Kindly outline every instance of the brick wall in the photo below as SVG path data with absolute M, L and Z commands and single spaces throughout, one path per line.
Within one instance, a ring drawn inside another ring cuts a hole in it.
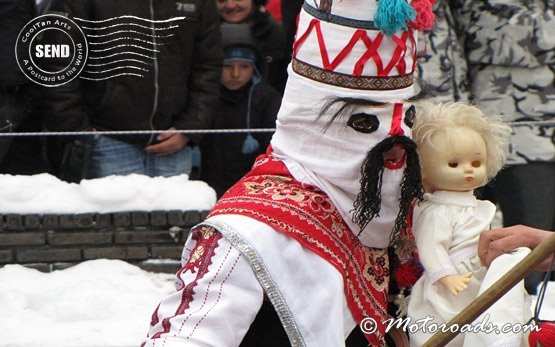
M 146 270 L 160 272 L 175 272 L 179 267 L 179 261 L 183 244 L 187 237 L 191 227 L 200 222 L 206 215 L 208 211 L 161 211 L 145 212 L 139 211 L 104 214 L 48 215 L 22 215 L 10 214 L 0 215 L 0 267 L 7 264 L 19 264 L 47 272 L 66 268 L 82 261 L 101 258 L 120 259 L 139 266 Z

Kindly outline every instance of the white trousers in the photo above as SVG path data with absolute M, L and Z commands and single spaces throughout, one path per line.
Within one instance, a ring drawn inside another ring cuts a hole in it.
M 219 242 L 211 261 L 209 272 L 198 279 L 197 273 L 180 271 L 176 276 L 176 285 L 180 289 L 163 299 L 154 315 L 158 316 L 159 322 L 150 328 L 145 346 L 155 346 L 178 347 L 190 346 L 194 347 L 215 346 L 227 347 L 239 345 L 262 304 L 263 296 L 263 291 L 249 265 L 245 257 L 223 237 Z M 189 237 L 185 245 L 183 256 L 185 261 L 189 258 L 191 250 L 195 248 L 196 241 Z M 188 303 L 184 289 L 189 285 L 194 285 L 192 299 Z M 159 337 L 153 338 L 158 332 L 163 332 Z
M 199 279 L 199 271 L 178 273 L 178 291 L 163 299 L 153 315 L 154 323 L 150 328 L 144 347 L 162 346 L 166 347 L 205 346 L 231 347 L 239 345 L 260 308 L 265 291 L 276 310 L 293 347 L 300 346 L 318 347 L 325 346 L 344 346 L 344 340 L 356 325 L 345 300 L 342 275 L 326 261 L 300 245 L 297 241 L 278 232 L 267 225 L 247 217 L 235 215 L 218 215 L 204 222 L 217 228 L 224 237 L 218 243 L 207 272 Z M 189 236 L 183 254 L 183 260 L 188 261 L 197 242 Z M 185 294 L 188 287 L 194 286 L 192 299 Z

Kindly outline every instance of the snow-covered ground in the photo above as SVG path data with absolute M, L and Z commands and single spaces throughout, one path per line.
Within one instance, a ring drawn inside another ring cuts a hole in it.
M 8 265 L 0 269 L 0 347 L 103 347 L 139 346 L 147 331 L 151 315 L 161 298 L 173 290 L 173 275 L 149 273 L 123 261 L 102 259 L 85 262 L 65 270 L 44 273 L 18 265 Z M 209 210 L 216 201 L 215 191 L 202 181 L 190 181 L 187 175 L 152 178 L 140 175 L 115 176 L 83 181 L 79 184 L 69 184 L 47 174 L 29 176 L 0 175 L 0 213 L 43 214 L 54 213 L 63 214 L 97 212 L 101 213 L 125 211 L 184 210 Z
M 88 261 L 67 269 L 46 274 L 18 265 L 9 265 L 0 269 L 0 346 L 7 347 L 126 347 L 131 346 L 138 347 L 146 335 L 151 315 L 160 299 L 174 290 L 173 275 L 149 273 L 123 261 L 103 259 Z M 555 282 L 550 282 L 542 310 L 542 318 L 551 320 L 555 319 Z
M 160 300 L 174 289 L 173 275 L 149 273 L 123 261 L 102 259 L 84 262 L 71 268 L 50 273 L 44 273 L 18 265 L 8 265 L 0 269 L 0 347 L 117 347 L 138 346 L 146 335 L 151 315 Z M 211 208 L 215 201 L 215 192 L 203 182 L 191 181 L 185 176 L 166 178 L 152 178 L 136 175 L 85 181 L 81 185 L 64 183 L 49 175 L 44 174 L 35 176 L 14 176 L 0 175 L 0 213 L 57 213 L 110 212 L 130 210 L 155 210 L 196 209 L 203 210 Z M 542 318 L 555 320 L 555 286 L 551 281 L 542 310 Z
M 187 174 L 171 177 L 157 177 L 153 178 L 141 175 L 111 176 L 99 179 L 84 180 L 79 184 L 64 182 L 49 174 L 39 174 L 34 176 L 12 175 L 0 175 L 0 213 L 42 214 L 51 213 L 65 214 L 95 212 L 100 213 L 126 211 L 183 210 L 209 210 L 214 204 L 216 200 L 216 192 L 203 181 L 189 180 Z
M 139 346 L 146 335 L 151 315 L 162 297 L 174 290 L 173 275 L 149 273 L 123 261 L 99 259 L 85 262 L 64 270 L 44 273 L 18 265 L 8 265 L 0 270 L 0 347 L 116 347 Z

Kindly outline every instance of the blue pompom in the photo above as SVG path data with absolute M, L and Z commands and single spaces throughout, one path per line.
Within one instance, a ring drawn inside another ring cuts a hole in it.
M 405 0 L 379 0 L 377 10 L 374 18 L 374 22 L 377 27 L 389 37 L 400 30 L 405 30 L 408 28 L 407 23 L 410 21 L 415 19 L 416 13 L 412 6 Z
M 248 134 L 243 143 L 242 148 L 242 153 L 245 154 L 250 154 L 254 152 L 260 148 L 260 144 L 259 143 L 251 134 Z

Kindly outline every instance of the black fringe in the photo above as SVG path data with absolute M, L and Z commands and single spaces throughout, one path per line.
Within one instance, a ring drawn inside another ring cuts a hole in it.
M 383 172 L 385 168 L 384 165 L 383 153 L 390 149 L 396 144 L 403 144 L 406 154 L 406 164 L 403 177 L 401 184 L 401 196 L 399 200 L 399 212 L 396 218 L 394 227 L 390 239 L 390 245 L 392 245 L 407 225 L 407 217 L 410 210 L 411 203 L 416 199 L 420 201 L 423 197 L 424 190 L 422 185 L 419 161 L 416 151 L 416 145 L 412 140 L 404 136 L 390 137 L 381 142 L 369 151 L 361 170 L 362 176 L 360 181 L 361 189 L 354 204 L 354 208 L 353 221 L 359 226 L 361 231 L 365 228 L 372 219 L 379 215 L 381 207 L 381 192 Z

